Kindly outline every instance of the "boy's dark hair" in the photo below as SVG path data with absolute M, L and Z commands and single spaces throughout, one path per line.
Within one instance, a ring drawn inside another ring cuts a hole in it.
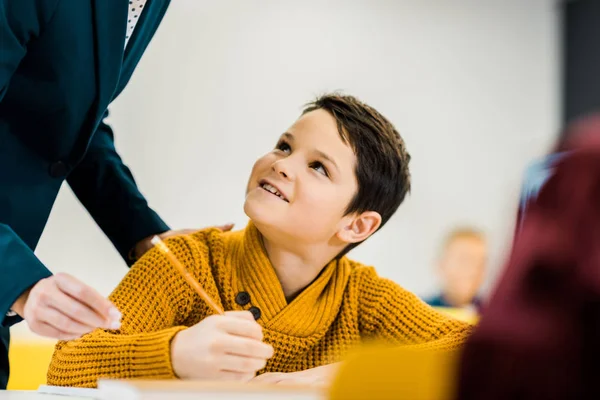
M 318 109 L 322 109 L 330 113 L 336 120 L 339 133 L 343 141 L 351 146 L 357 158 L 356 168 L 355 172 L 358 184 L 358 191 L 347 207 L 345 214 L 375 211 L 379 213 L 382 219 L 380 229 L 395 212 L 410 190 L 410 177 L 409 166 L 410 156 L 406 149 L 405 143 L 393 125 L 375 109 L 363 103 L 353 96 L 336 94 L 325 94 L 305 106 L 302 115 Z M 346 247 L 338 257 L 344 255 L 360 243 L 355 243 Z

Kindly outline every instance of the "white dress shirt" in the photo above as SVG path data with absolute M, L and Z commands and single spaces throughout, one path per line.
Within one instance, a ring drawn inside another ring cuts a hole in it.
M 129 40 L 132 35 L 136 25 L 147 1 L 148 0 L 129 0 L 128 11 L 128 17 L 126 35 L 125 42 L 124 46 L 126 47 Z

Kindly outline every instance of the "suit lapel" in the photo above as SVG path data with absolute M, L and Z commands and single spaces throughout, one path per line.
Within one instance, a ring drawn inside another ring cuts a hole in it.
M 129 41 L 128 45 L 125 50 L 124 60 L 127 60 L 130 53 L 137 48 L 139 43 L 148 43 L 155 30 L 152 21 L 156 21 L 159 12 L 161 8 L 161 1 L 156 1 L 148 0 L 137 24 Z M 149 28 L 149 22 L 151 26 Z
M 96 38 L 97 71 L 98 91 L 96 115 L 100 118 L 108 105 L 117 86 L 122 66 L 128 7 L 128 1 L 124 0 L 93 0 Z

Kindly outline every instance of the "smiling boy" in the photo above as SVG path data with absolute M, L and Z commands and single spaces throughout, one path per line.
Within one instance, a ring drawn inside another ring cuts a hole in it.
M 54 385 L 95 386 L 98 378 L 209 379 L 321 382 L 326 381 L 338 362 L 352 349 L 366 340 L 377 339 L 396 345 L 445 351 L 460 347 L 470 331 L 470 326 L 440 314 L 392 281 L 379 277 L 374 269 L 351 260 L 344 255 L 383 226 L 395 212 L 410 188 L 409 157 L 402 139 L 392 124 L 377 111 L 353 97 L 331 94 L 320 97 L 306 107 L 301 116 L 279 139 L 274 149 L 255 162 L 248 182 L 244 209 L 250 221 L 244 230 L 232 232 L 209 229 L 167 240 L 166 244 L 210 294 L 228 313 L 215 316 L 158 250 L 152 249 L 136 263 L 110 297 L 123 314 L 120 331 L 97 330 L 77 340 L 58 343 L 48 374 L 48 383 Z

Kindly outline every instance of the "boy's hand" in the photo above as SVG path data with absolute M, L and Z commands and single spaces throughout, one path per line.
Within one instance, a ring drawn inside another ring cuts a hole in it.
M 305 385 L 323 387 L 329 386 L 333 377 L 339 366 L 339 363 L 336 363 L 301 371 L 289 373 L 265 373 L 252 379 L 252 382 L 256 382 L 272 384 L 283 384 Z
M 171 360 L 174 371 L 177 376 L 183 379 L 234 380 L 248 381 L 253 378 L 258 370 L 264 368 L 268 359 L 274 354 L 272 346 L 262 342 L 263 335 L 262 328 L 254 319 L 251 313 L 247 311 L 229 311 L 222 315 L 211 315 L 192 327 L 176 334 L 171 343 Z

